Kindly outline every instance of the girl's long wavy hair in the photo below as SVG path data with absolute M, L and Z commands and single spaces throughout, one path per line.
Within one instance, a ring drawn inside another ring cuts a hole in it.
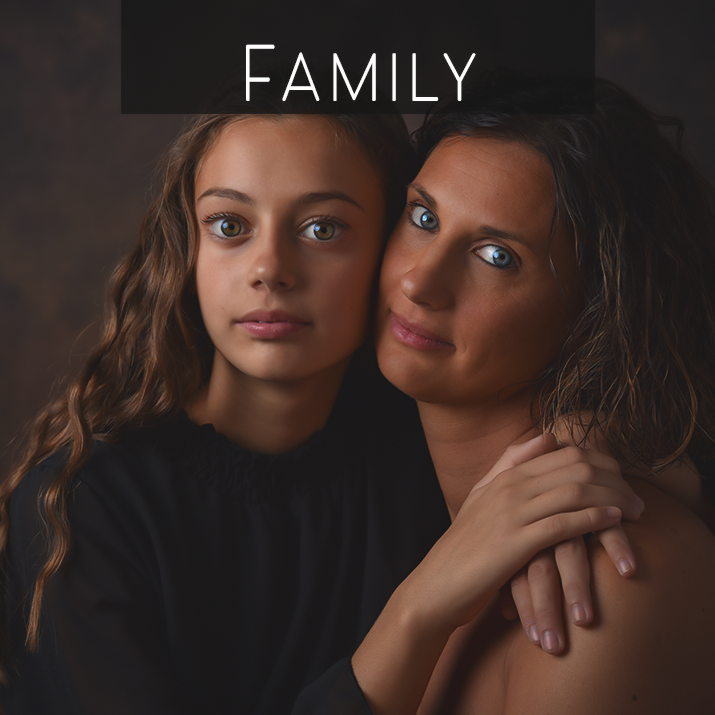
M 651 113 L 621 88 L 603 79 L 584 83 L 556 78 L 529 78 L 502 70 L 487 76 L 462 99 L 435 111 L 416 134 L 419 158 L 423 161 L 442 139 L 453 136 L 488 135 L 523 143 L 541 153 L 552 167 L 556 196 L 554 222 L 565 221 L 574 237 L 580 273 L 583 308 L 571 326 L 557 360 L 536 383 L 532 411 L 546 431 L 562 418 L 575 415 L 578 441 L 593 429 L 604 436 L 614 454 L 624 461 L 653 470 L 664 468 L 685 455 L 706 460 L 715 450 L 715 191 L 680 150 L 683 127 L 680 120 Z
M 114 271 L 101 340 L 87 360 L 78 377 L 38 415 L 17 468 L 0 484 L 0 568 L 4 568 L 10 525 L 10 497 L 28 471 L 50 455 L 60 452 L 65 456 L 64 465 L 38 499 L 38 507 L 47 528 L 46 559 L 40 568 L 30 602 L 25 645 L 31 649 L 37 648 L 42 598 L 47 581 L 60 567 L 71 549 L 71 527 L 67 514 L 67 497 L 73 478 L 88 457 L 93 440 L 115 440 L 121 433 L 161 421 L 181 409 L 210 375 L 214 349 L 204 327 L 192 283 L 198 243 L 194 207 L 194 179 L 203 158 L 225 127 L 246 117 L 227 113 L 225 97 L 221 114 L 199 115 L 188 125 L 165 154 L 159 178 L 160 189 L 142 222 L 136 246 Z M 414 169 L 414 156 L 404 122 L 399 114 L 385 115 L 325 115 L 335 131 L 336 142 L 355 141 L 375 168 L 385 190 L 387 222 L 385 236 L 404 206 L 405 185 Z M 6 649 L 4 602 L 0 602 L 0 641 Z M 286 117 L 262 115 L 262 120 L 281 121 Z M 7 673 L 0 667 L 0 679 L 7 680 Z

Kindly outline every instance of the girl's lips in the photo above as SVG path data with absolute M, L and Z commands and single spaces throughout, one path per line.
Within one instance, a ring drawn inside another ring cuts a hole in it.
M 400 342 L 418 350 L 455 350 L 454 345 L 441 339 L 433 333 L 423 328 L 417 324 L 409 322 L 401 316 L 392 313 L 390 329 L 393 336 Z
M 309 326 L 309 323 L 304 321 L 297 317 L 281 311 L 254 311 L 239 319 L 237 323 L 245 330 L 256 337 L 264 339 L 275 339 L 289 337 Z

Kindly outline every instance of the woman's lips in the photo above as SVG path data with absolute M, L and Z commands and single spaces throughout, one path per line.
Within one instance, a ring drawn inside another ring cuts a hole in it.
M 290 314 L 280 311 L 253 311 L 236 321 L 244 330 L 258 338 L 267 339 L 275 339 L 289 337 L 309 326 L 310 323 Z
M 392 313 L 390 329 L 393 336 L 400 342 L 418 350 L 454 350 L 455 346 L 439 337 L 435 334 L 417 324 L 411 322 L 399 315 Z

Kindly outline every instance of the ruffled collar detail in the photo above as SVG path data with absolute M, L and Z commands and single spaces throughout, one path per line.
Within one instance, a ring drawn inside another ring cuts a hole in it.
M 200 426 L 192 422 L 182 410 L 165 432 L 174 461 L 182 472 L 197 478 L 223 495 L 253 504 L 288 499 L 316 487 L 325 481 L 335 477 L 338 463 L 345 463 L 350 440 L 345 439 L 347 429 L 341 429 L 337 423 L 342 421 L 332 416 L 324 429 L 296 448 L 283 454 L 269 455 L 250 451 L 232 442 L 210 424 Z

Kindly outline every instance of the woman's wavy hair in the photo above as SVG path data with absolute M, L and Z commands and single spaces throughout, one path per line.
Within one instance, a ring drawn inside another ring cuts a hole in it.
M 25 645 L 32 650 L 37 647 L 42 599 L 46 583 L 66 559 L 71 547 L 71 532 L 66 503 L 71 482 L 90 453 L 92 440 L 115 440 L 121 433 L 161 421 L 180 410 L 210 375 L 214 350 L 201 318 L 193 281 L 198 239 L 194 207 L 194 180 L 203 158 L 224 128 L 248 116 L 231 114 L 231 95 L 222 97 L 218 113 L 195 116 L 165 153 L 158 178 L 159 190 L 141 225 L 137 245 L 114 271 L 101 339 L 76 378 L 35 419 L 26 448 L 13 472 L 0 485 L 0 569 L 4 568 L 10 524 L 10 498 L 27 471 L 53 453 L 64 454 L 64 466 L 38 499 L 38 507 L 47 528 L 46 558 L 39 571 L 30 603 Z M 386 195 L 386 235 L 404 206 L 405 185 L 414 171 L 414 154 L 402 116 L 396 114 L 324 115 L 335 131 L 336 141 L 355 141 L 377 171 Z M 4 602 L 0 604 L 0 650 L 6 648 Z M 260 115 L 263 120 L 283 121 L 286 116 Z M 0 667 L 0 679 L 7 680 L 7 673 Z
M 704 460 L 715 450 L 715 190 L 680 150 L 683 127 L 679 119 L 651 113 L 625 91 L 607 80 L 578 81 L 552 77 L 530 78 L 502 69 L 485 77 L 459 101 L 455 99 L 432 113 L 416 135 L 419 159 L 423 162 L 440 141 L 448 137 L 486 135 L 523 143 L 545 156 L 553 171 L 556 196 L 554 222 L 565 221 L 574 238 L 580 272 L 583 309 L 571 325 L 557 360 L 536 383 L 532 414 L 548 431 L 564 416 L 575 415 L 579 436 L 594 430 L 605 436 L 614 455 L 630 463 L 658 471 L 685 455 Z

